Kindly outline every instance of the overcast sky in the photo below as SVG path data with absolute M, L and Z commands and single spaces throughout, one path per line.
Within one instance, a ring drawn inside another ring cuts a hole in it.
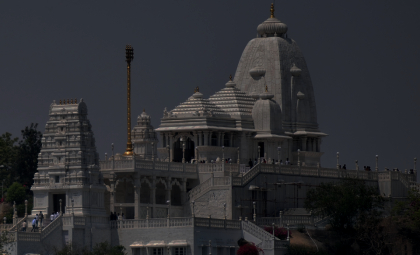
M 248 41 L 255 37 L 257 26 L 269 17 L 270 0 L 219 1 L 166 0 L 160 1 L 92 1 L 0 1 L 0 133 L 9 132 L 16 136 L 20 135 L 20 130 L 31 123 L 38 123 L 43 132 L 52 100 L 74 98 L 86 100 L 100 158 L 111 151 L 111 143 L 115 144 L 116 152 L 124 152 L 126 143 L 126 78 L 125 45 L 130 43 L 134 49 L 134 60 L 132 64 L 132 111 L 134 121 L 145 107 L 156 129 L 159 125 L 165 106 L 170 110 L 191 96 L 197 85 L 206 98 L 224 87 L 230 74 L 234 74 L 240 57 Z M 413 157 L 420 157 L 419 111 L 420 55 L 420 28 L 419 1 L 404 0 L 360 1 L 306 0 L 276 1 L 276 17 L 288 25 L 288 35 L 296 41 L 301 48 L 308 64 L 315 92 L 320 130 L 330 135 L 322 141 L 322 166 L 334 167 L 336 163 L 336 152 L 340 151 L 340 163 L 354 169 L 354 160 L 359 159 L 359 166 L 369 165 L 374 169 L 375 155 L 379 155 L 380 168 L 413 168 Z

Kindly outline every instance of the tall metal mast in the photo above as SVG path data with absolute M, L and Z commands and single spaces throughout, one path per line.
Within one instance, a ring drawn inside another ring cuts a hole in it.
M 131 45 L 126 45 L 126 52 L 127 72 L 127 147 L 125 152 L 124 155 L 133 155 L 133 151 L 131 139 L 131 92 L 130 69 L 131 61 L 132 61 L 134 57 L 133 53 L 133 49 Z

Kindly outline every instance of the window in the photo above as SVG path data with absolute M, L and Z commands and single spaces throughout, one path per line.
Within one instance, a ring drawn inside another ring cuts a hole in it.
M 186 253 L 185 247 L 175 247 L 174 250 L 174 255 L 185 255 Z
M 55 176 L 55 183 L 59 183 L 60 178 L 58 177 L 60 176 Z
M 153 248 L 153 250 L 152 254 L 155 255 L 163 255 L 163 248 Z

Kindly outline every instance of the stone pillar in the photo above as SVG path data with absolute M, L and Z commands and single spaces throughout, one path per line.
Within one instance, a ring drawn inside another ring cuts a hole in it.
M 116 187 L 115 188 L 116 182 L 116 175 L 113 173 L 111 173 L 112 178 L 110 178 L 110 211 L 113 212 L 115 211 L 114 206 L 115 201 L 115 197 Z
M 187 199 L 186 198 L 187 194 L 186 190 L 187 192 L 186 182 L 187 184 L 187 179 L 185 178 L 182 179 L 181 196 L 182 201 L 183 205 L 185 203 Z
M 307 137 L 302 137 L 301 141 L 302 143 L 302 151 L 307 151 Z
M 169 151 L 170 149 L 169 154 L 170 154 L 169 157 L 169 162 L 172 162 L 173 156 L 173 142 L 174 142 L 171 134 L 168 135 Z
M 220 146 L 224 146 L 224 137 L 225 133 L 223 132 L 219 133 L 221 134 L 221 141 Z
M 156 176 L 153 176 L 152 179 L 152 185 L 150 194 L 151 196 L 151 200 L 150 198 L 151 204 L 151 210 L 152 210 L 150 214 L 149 213 L 149 217 L 153 216 L 155 212 L 156 198 Z
M 209 146 L 210 142 L 209 141 L 209 137 L 211 136 L 211 132 L 206 131 L 202 132 L 204 133 L 204 146 Z
M 140 219 L 140 191 L 141 187 L 140 176 L 139 176 L 135 179 L 134 186 L 135 196 L 134 200 L 135 214 L 134 219 Z

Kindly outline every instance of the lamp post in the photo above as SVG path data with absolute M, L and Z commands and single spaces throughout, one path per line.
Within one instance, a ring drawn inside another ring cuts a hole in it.
M 149 218 L 149 206 L 146 207 L 146 214 L 147 212 L 146 217 L 147 221 Z
M 417 177 L 416 172 L 416 164 L 417 158 L 414 158 L 414 169 L 413 170 L 416 177 Z
M 223 204 L 224 210 L 224 219 L 226 220 L 227 219 L 226 214 L 226 203 Z
M 13 212 L 14 210 L 13 218 L 17 218 L 17 216 L 16 203 L 14 200 L 13 205 Z
M 112 142 L 111 146 L 112 152 L 112 158 L 114 161 L 114 145 Z
M 356 168 L 356 170 L 359 170 L 358 160 L 355 160 Z
M 289 224 L 287 224 L 287 241 L 291 240 L 290 239 L 289 232 Z
M 226 147 L 222 146 L 222 160 L 223 164 L 225 161 L 224 152 L 224 148 Z
M 211 240 L 209 240 L 209 255 L 213 254 L 211 252 L 212 249 Z
M 253 205 L 253 221 L 256 222 L 256 203 L 254 200 Z
M 260 151 L 261 147 L 259 145 L 258 148 L 258 158 L 257 156 L 258 160 L 258 163 L 262 162 L 261 161 L 260 155 Z
M 60 209 L 60 215 L 62 215 L 62 199 L 59 199 Z
M 300 149 L 298 149 L 297 152 L 298 157 L 297 164 L 299 168 L 300 165 Z
M 72 214 L 74 217 L 74 200 L 72 197 L 71 201 L 72 209 Z
M 185 163 L 185 143 L 184 138 L 181 138 L 180 140 L 182 143 L 183 150 L 183 154 L 182 163 Z
M 275 234 L 274 228 L 275 230 L 275 224 L 273 221 L 272 226 L 273 241 L 275 239 L 274 232 Z
M 194 206 L 195 208 L 195 201 L 192 201 L 192 216 L 194 219 L 195 215 L 195 211 L 193 210 L 195 210 Z
M 170 200 L 167 200 L 166 202 L 168 205 L 168 213 L 167 217 L 169 220 L 170 216 L 170 209 L 171 203 L 170 205 Z
M 7 218 L 5 217 L 3 219 L 5 225 L 7 221 Z
M 168 162 L 170 162 L 170 148 L 168 144 L 166 147 L 168 155 L 167 158 L 168 158 Z
M 337 152 L 337 157 L 336 155 L 337 159 L 337 163 L 336 168 L 339 169 L 339 152 Z
M 240 149 L 241 148 L 237 147 L 237 155 L 238 153 L 237 163 L 239 166 L 240 162 Z
M 378 155 L 376 155 L 375 158 L 376 158 L 376 162 L 375 171 L 378 172 Z
M 107 153 L 105 153 L 105 160 L 109 159 L 107 157 Z
M 198 147 L 196 145 L 195 150 L 196 165 L 197 163 L 198 165 L 199 159 Z
M 28 214 L 27 211 L 28 200 L 23 201 L 25 202 L 25 216 L 26 218 Z
M 152 148 L 152 161 L 154 161 L 154 142 L 151 142 Z
M 279 169 L 282 167 L 280 166 L 281 164 L 280 165 L 281 157 L 281 147 L 280 146 L 277 148 L 278 152 L 278 161 Z

